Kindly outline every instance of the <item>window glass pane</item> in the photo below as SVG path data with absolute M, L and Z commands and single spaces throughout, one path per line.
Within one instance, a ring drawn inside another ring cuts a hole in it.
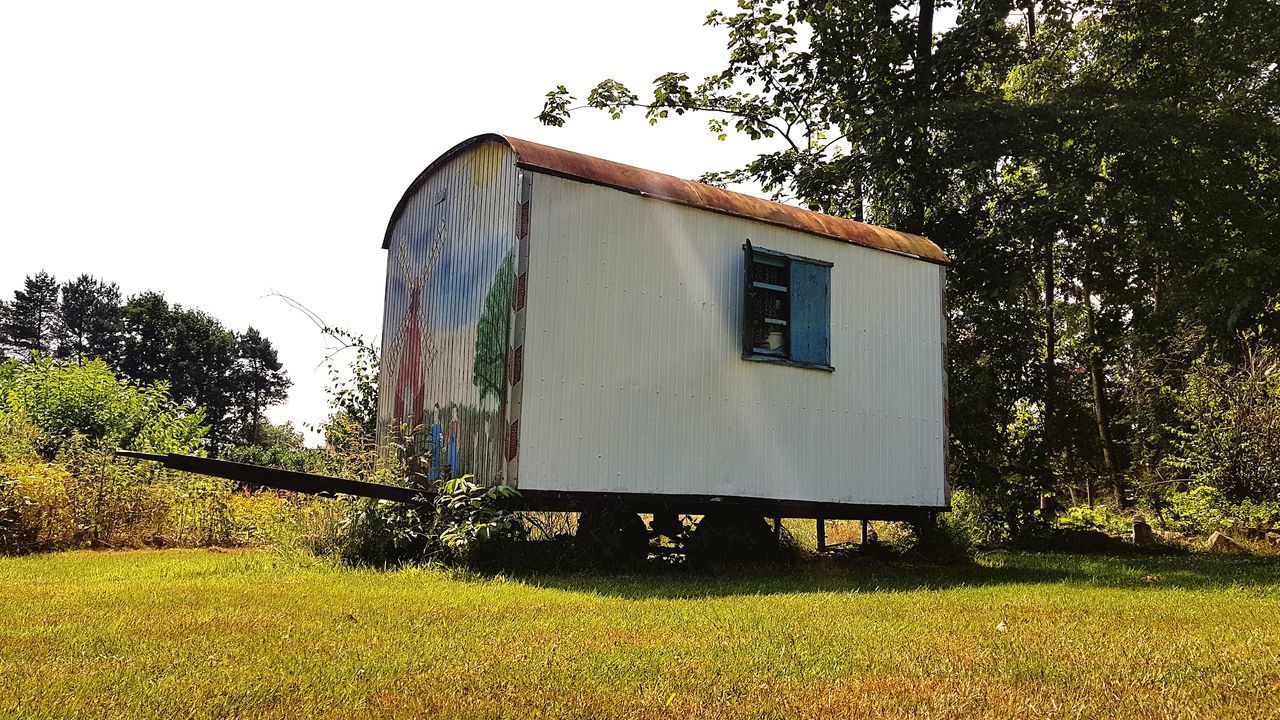
M 748 330 L 751 334 L 750 343 L 753 351 L 785 356 L 787 351 L 789 328 L 789 320 L 788 298 L 786 293 L 756 288 L 748 294 Z
M 770 262 L 765 262 L 761 256 L 757 255 L 753 264 L 752 280 L 786 288 L 788 284 L 788 274 L 785 261 L 777 260 L 777 264 Z M 771 258 L 767 259 L 771 261 L 775 259 Z

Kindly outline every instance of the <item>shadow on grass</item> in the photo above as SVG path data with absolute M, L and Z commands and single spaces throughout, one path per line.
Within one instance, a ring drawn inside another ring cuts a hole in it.
M 537 587 L 634 599 L 671 599 L 830 592 L 895 592 L 993 586 L 1054 584 L 1083 588 L 1207 590 L 1237 588 L 1280 593 L 1280 558 L 1206 553 L 1109 555 L 1086 555 L 1061 553 L 993 552 L 967 563 L 938 565 L 883 558 L 812 558 L 793 565 L 705 573 L 678 568 L 653 568 L 631 573 L 561 574 L 538 574 L 530 572 L 507 572 L 506 577 Z

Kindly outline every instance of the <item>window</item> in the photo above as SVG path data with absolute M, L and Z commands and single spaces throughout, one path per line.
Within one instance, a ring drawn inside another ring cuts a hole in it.
M 744 318 L 742 343 L 744 359 L 831 370 L 830 359 L 830 263 L 753 247 L 749 240 L 744 244 Z

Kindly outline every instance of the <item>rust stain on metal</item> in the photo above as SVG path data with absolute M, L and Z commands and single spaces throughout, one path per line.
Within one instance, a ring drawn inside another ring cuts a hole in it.
M 436 160 L 414 181 L 393 213 L 384 242 L 385 248 L 392 228 L 414 190 L 440 166 L 473 146 L 486 142 L 496 142 L 508 145 L 516 155 L 518 166 L 581 181 L 605 186 L 695 208 L 750 219 L 875 249 L 893 252 L 940 264 L 948 264 L 949 258 L 936 244 L 922 236 L 819 213 L 599 158 L 498 134 L 483 134 L 463 141 Z

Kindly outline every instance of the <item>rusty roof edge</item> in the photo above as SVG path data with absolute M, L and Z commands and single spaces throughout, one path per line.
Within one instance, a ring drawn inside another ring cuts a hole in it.
M 944 251 L 925 237 L 816 212 L 632 166 L 494 133 L 487 133 L 466 139 L 445 152 L 420 173 L 406 190 L 393 212 L 384 235 L 383 248 L 387 248 L 396 223 L 416 190 L 439 168 L 472 147 L 487 142 L 501 142 L 513 151 L 518 166 L 577 181 L 604 186 L 663 201 L 773 225 L 940 265 L 949 265 L 949 259 Z
M 660 194 L 582 176 L 528 162 L 517 161 L 518 166 L 574 181 L 615 189 L 645 197 L 706 211 L 763 223 L 870 249 L 889 253 L 947 267 L 950 263 L 950 259 L 941 248 L 925 237 L 865 223 L 858 223 L 879 230 L 920 239 L 938 249 L 939 257 L 920 254 L 824 230 L 810 227 L 798 227 L 794 224 L 762 217 L 758 215 L 740 212 L 692 202 L 678 197 L 667 197 Z M 832 219 L 860 222 L 826 215 Z M 738 193 L 734 193 L 748 197 L 753 197 Z

